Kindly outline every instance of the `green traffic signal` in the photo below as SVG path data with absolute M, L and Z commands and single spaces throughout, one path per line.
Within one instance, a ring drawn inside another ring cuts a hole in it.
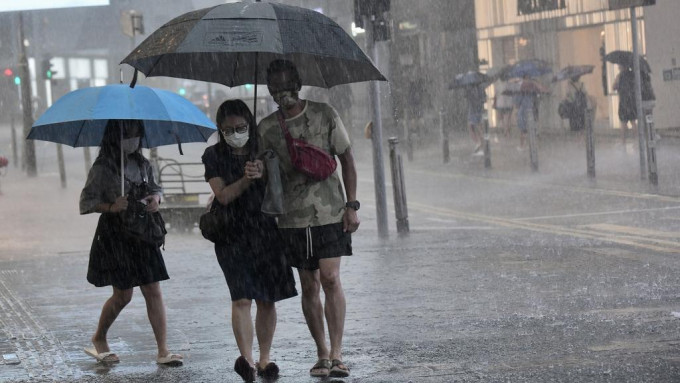
M 19 85 L 21 84 L 21 80 L 19 76 L 15 76 L 14 79 L 14 81 L 15 85 Z
M 51 70 L 47 70 L 45 74 L 46 75 L 46 79 L 52 79 L 52 76 L 53 74 Z

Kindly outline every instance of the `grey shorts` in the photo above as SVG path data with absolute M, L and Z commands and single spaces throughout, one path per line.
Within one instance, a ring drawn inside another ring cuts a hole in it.
M 327 225 L 305 228 L 281 228 L 280 232 L 282 236 L 285 248 L 285 252 L 289 265 L 298 269 L 313 270 L 319 269 L 319 260 L 321 259 L 352 255 L 351 233 L 343 232 L 343 223 L 336 223 Z

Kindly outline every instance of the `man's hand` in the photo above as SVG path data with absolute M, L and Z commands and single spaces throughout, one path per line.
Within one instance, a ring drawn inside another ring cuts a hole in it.
M 360 224 L 360 221 L 358 217 L 357 211 L 351 208 L 345 208 L 345 211 L 343 215 L 343 231 L 351 233 L 355 232 L 358 228 Z

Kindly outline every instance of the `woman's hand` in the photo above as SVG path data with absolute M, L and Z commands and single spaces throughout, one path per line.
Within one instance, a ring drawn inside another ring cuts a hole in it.
M 128 206 L 128 202 L 126 197 L 120 196 L 116 198 L 116 200 L 109 208 L 109 212 L 113 213 L 117 213 L 126 210 Z
M 148 212 L 157 212 L 159 208 L 159 201 L 160 197 L 156 194 L 152 194 L 144 198 L 144 199 L 147 203 L 146 210 Z
M 258 159 L 254 161 L 250 161 L 246 162 L 244 171 L 245 173 L 245 177 L 250 180 L 263 178 L 262 177 L 264 164 L 261 160 Z

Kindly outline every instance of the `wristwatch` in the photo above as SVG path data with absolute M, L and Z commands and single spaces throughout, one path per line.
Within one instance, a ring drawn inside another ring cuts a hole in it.
M 353 201 L 346 202 L 345 207 L 350 208 L 351 208 L 356 211 L 357 211 L 360 209 L 360 205 L 359 201 L 355 201 L 357 200 Z

